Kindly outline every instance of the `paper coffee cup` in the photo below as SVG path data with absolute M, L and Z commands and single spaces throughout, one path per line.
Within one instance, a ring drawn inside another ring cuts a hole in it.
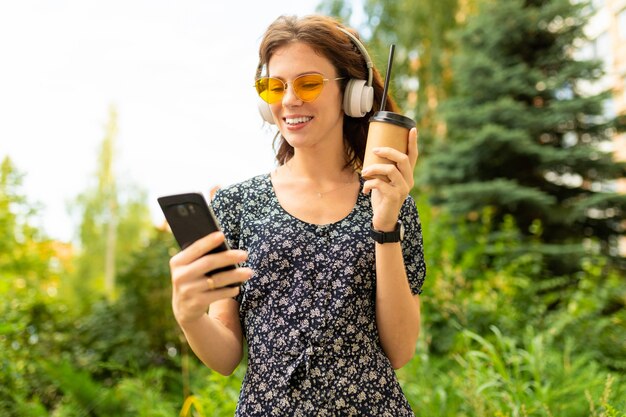
M 370 119 L 364 160 L 363 165 L 363 169 L 374 164 L 390 164 L 395 163 L 388 159 L 378 156 L 373 153 L 373 149 L 379 147 L 390 147 L 399 151 L 405 154 L 408 152 L 407 147 L 407 140 L 410 129 L 416 126 L 415 121 L 408 117 L 393 112 L 385 111 L 377 111 Z

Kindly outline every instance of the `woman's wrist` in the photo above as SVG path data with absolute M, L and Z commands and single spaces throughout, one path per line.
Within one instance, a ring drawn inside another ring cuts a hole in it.
M 372 227 L 376 230 L 382 232 L 391 232 L 395 230 L 398 222 L 398 217 L 382 219 L 374 216 L 372 220 Z
M 204 323 L 210 319 L 207 313 L 200 316 L 189 318 L 181 318 L 177 320 L 179 326 L 184 332 L 189 331 L 193 331 L 205 325 Z

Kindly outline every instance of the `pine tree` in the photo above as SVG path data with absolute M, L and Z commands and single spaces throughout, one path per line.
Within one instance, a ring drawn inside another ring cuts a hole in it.
M 442 107 L 448 130 L 444 143 L 428 161 L 426 182 L 432 186 L 436 204 L 443 204 L 453 212 L 477 219 L 484 207 L 492 207 L 496 221 L 512 214 L 523 233 L 539 235 L 542 244 L 538 248 L 544 255 L 543 271 L 553 276 L 568 275 L 579 270 L 581 256 L 591 247 L 615 260 L 623 259 L 616 252 L 616 239 L 624 235 L 624 215 L 626 208 L 626 196 L 611 192 L 611 182 L 626 175 L 626 165 L 615 162 L 611 154 L 602 146 L 608 143 L 613 122 L 603 117 L 603 104 L 606 94 L 587 95 L 584 86 L 597 80 L 602 74 L 600 62 L 576 60 L 575 51 L 584 41 L 583 28 L 587 21 L 584 4 L 575 4 L 569 0 L 485 0 L 480 2 L 477 12 L 457 34 L 458 52 L 452 67 L 455 80 L 455 93 Z

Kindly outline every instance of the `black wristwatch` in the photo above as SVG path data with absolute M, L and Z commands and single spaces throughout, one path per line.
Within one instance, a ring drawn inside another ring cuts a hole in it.
M 372 225 L 370 233 L 371 238 L 380 244 L 389 243 L 402 242 L 404 235 L 404 227 L 401 221 L 399 219 L 396 224 L 395 230 L 391 232 L 382 232 L 374 229 Z

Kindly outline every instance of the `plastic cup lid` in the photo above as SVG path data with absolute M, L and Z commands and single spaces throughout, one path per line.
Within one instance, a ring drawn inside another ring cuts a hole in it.
M 378 122 L 391 123 L 407 129 L 410 129 L 416 126 L 416 122 L 410 118 L 393 112 L 385 111 L 377 111 L 369 120 L 369 122 Z

